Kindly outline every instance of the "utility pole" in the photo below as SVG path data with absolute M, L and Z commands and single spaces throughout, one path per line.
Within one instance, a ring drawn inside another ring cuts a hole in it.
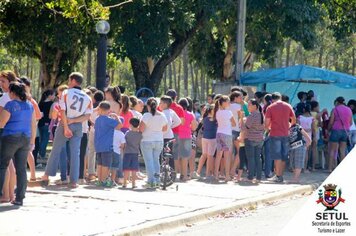
M 238 20 L 237 25 L 236 44 L 237 48 L 236 53 L 236 58 L 235 71 L 236 81 L 239 86 L 241 83 L 241 75 L 243 72 L 244 67 L 243 62 L 244 53 L 245 37 L 246 14 L 246 0 L 237 0 L 237 16 Z

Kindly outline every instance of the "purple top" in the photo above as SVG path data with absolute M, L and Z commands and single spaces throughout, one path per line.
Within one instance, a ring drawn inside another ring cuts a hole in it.
M 349 131 L 351 125 L 350 122 L 352 116 L 352 112 L 350 108 L 344 105 L 339 105 L 335 107 L 333 111 L 334 113 L 334 121 L 332 129 L 335 130 L 345 130 Z

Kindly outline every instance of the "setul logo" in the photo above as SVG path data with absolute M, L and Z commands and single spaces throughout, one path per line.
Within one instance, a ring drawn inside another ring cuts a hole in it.
M 321 203 L 326 207 L 325 211 L 329 211 L 332 210 L 336 211 L 338 210 L 334 208 L 341 202 L 344 203 L 345 201 L 346 200 L 341 197 L 342 192 L 340 188 L 339 188 L 337 192 L 337 185 L 332 184 L 328 184 L 323 186 L 325 190 L 323 191 L 321 188 L 319 191 L 319 199 L 315 202 L 317 202 L 317 204 Z

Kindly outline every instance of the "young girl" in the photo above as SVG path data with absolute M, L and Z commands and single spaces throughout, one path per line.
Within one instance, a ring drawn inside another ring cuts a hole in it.
M 134 116 L 130 109 L 130 100 L 128 96 L 123 94 L 121 97 L 122 108 L 121 111 L 120 116 L 124 118 L 124 121 L 123 126 L 121 130 L 124 134 L 129 130 L 130 126 L 130 121 Z
M 313 124 L 314 126 L 314 119 L 312 115 L 311 114 L 311 108 L 310 104 L 305 104 L 303 108 L 303 114 L 298 117 L 298 122 L 300 125 L 305 131 L 310 136 L 308 137 L 313 137 L 314 133 Z M 306 151 L 305 161 L 305 165 L 304 167 L 306 172 L 310 172 L 308 170 L 309 152 L 309 146 Z
M 198 175 L 200 176 L 202 168 L 206 161 L 206 172 L 205 176 L 209 179 L 213 175 L 214 159 L 213 157 L 215 153 L 216 149 L 216 141 L 217 123 L 215 119 L 214 118 L 214 105 L 208 105 L 204 114 L 202 123 L 203 125 L 202 130 L 203 128 L 202 149 L 202 155 L 199 161 L 197 172 Z
M 230 101 L 229 97 L 224 95 L 220 97 L 217 101 L 215 105 L 215 119 L 217 120 L 218 126 L 216 138 L 217 144 L 217 153 L 215 162 L 215 166 L 214 175 L 217 180 L 219 178 L 218 174 L 221 160 L 223 155 L 225 160 L 225 171 L 226 175 L 225 177 L 225 181 L 231 181 L 230 174 L 230 166 L 232 151 L 232 127 L 236 126 L 236 123 L 233 117 L 232 113 L 229 109 Z

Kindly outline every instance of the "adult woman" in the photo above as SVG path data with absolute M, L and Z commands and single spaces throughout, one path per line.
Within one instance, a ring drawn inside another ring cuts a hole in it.
M 353 123 L 351 127 L 350 126 L 350 131 L 351 141 L 349 149 L 350 151 L 356 144 L 356 112 L 356 100 L 352 100 L 354 99 L 350 100 L 349 101 L 347 105 L 352 111 L 353 117 Z
M 0 167 L 0 189 L 2 188 L 5 180 L 5 173 L 11 159 L 14 158 L 14 162 L 16 169 L 17 180 L 16 197 L 12 202 L 12 204 L 22 206 L 27 186 L 27 175 L 26 170 L 27 156 L 30 149 L 30 145 L 34 145 L 36 130 L 36 119 L 32 104 L 27 101 L 27 97 L 25 87 L 24 85 L 17 82 L 12 82 L 9 87 L 9 95 L 12 100 L 7 103 L 0 114 L 2 118 L 0 122 L 0 128 L 3 128 L 2 139 L 2 143 Z
M 131 111 L 136 118 L 141 119 L 142 117 L 142 113 L 144 108 L 144 104 L 142 100 L 137 98 L 136 96 L 130 96 L 129 99 L 130 99 L 131 107 Z
M 248 180 L 253 181 L 255 174 L 258 183 L 261 179 L 262 171 L 261 155 L 263 143 L 264 127 L 264 118 L 261 107 L 259 103 L 256 99 L 251 99 L 248 103 L 248 108 L 250 115 L 246 117 L 246 121 L 244 125 L 245 133 L 245 149 L 247 158 L 248 170 Z
M 264 151 L 263 149 L 264 159 L 264 170 L 265 176 L 266 178 L 270 178 L 272 177 L 273 167 L 273 161 L 271 160 L 270 147 L 270 139 L 268 135 L 268 133 L 265 138 Z M 267 108 L 272 104 L 272 95 L 270 94 L 266 94 L 264 97 L 263 101 L 264 105 L 262 111 L 263 109 L 263 113 L 265 116 Z
M 121 101 L 121 94 L 120 90 L 116 87 L 109 86 L 105 91 L 105 100 L 109 102 L 110 103 L 111 111 L 117 114 L 118 115 L 120 115 L 121 109 L 122 108 Z
M 52 106 L 54 98 L 55 98 L 53 90 L 49 89 L 49 90 L 44 91 L 42 95 L 39 103 L 39 107 L 43 115 L 41 119 L 40 119 L 38 123 L 39 135 L 39 154 L 40 158 L 44 159 L 46 155 L 46 149 L 48 144 L 50 132 L 49 131 L 49 127 L 51 119 L 50 118 L 50 110 Z
M 192 143 L 192 133 L 197 127 L 197 122 L 193 113 L 188 110 L 190 105 L 189 104 L 189 99 L 183 98 L 179 100 L 178 104 L 183 108 L 184 112 L 184 117 L 185 121 L 182 125 L 181 123 L 178 134 L 179 138 L 179 160 L 174 164 L 178 164 L 181 172 L 181 178 L 182 182 L 187 180 L 187 172 L 188 162 L 189 160 L 190 173 L 190 177 L 196 177 L 198 176 L 194 176 L 195 164 L 195 155 L 196 153 L 195 146 L 193 150 Z
M 13 161 L 11 159 L 8 169 L 7 169 L 5 182 L 2 189 L 0 189 L 0 192 L 3 191 L 3 195 L 1 199 L 0 198 L 0 202 L 8 202 L 14 199 L 14 191 L 16 179 L 15 168 L 13 164 Z M 0 98 L 0 112 L 1 112 L 7 103 L 11 100 L 8 93 L 9 91 L 9 85 L 10 83 L 18 80 L 14 72 L 13 72 L 9 70 L 5 70 L 0 73 L 0 86 L 3 92 L 3 94 Z M 1 149 L 1 141 L 0 143 L 0 151 Z M 0 139 L 1 137 L 1 132 L 0 134 Z
M 329 171 L 331 172 L 335 166 L 335 162 L 337 155 L 339 149 L 340 160 L 343 160 L 346 154 L 347 141 L 350 128 L 352 124 L 352 113 L 351 109 L 344 104 L 345 99 L 342 97 L 337 97 L 334 103 L 335 107 L 331 113 L 328 127 L 331 132 L 329 140 L 330 144 L 329 163 Z
M 159 183 L 159 175 L 160 171 L 159 156 L 162 151 L 163 147 L 163 134 L 167 129 L 167 120 L 164 114 L 158 111 L 157 110 L 157 102 L 154 97 L 147 99 L 147 106 L 148 112 L 143 115 L 140 125 L 140 132 L 142 132 L 141 150 L 142 152 L 146 168 L 147 176 L 147 185 L 144 187 L 151 188 L 155 188 Z

